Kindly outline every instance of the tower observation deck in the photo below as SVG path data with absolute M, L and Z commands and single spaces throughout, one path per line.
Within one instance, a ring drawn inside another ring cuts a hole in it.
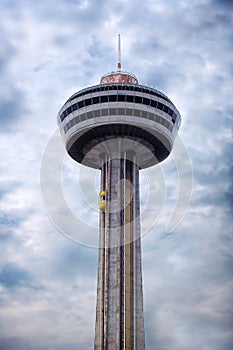
M 181 119 L 179 112 L 167 96 L 155 89 L 138 84 L 137 78 L 133 74 L 121 71 L 120 48 L 119 44 L 118 70 L 102 76 L 100 84 L 88 87 L 72 95 L 63 106 L 58 114 L 58 122 L 67 152 L 76 161 L 86 166 L 101 170 L 101 181 L 100 188 L 103 205 L 100 212 L 99 247 L 98 277 L 95 338 L 95 350 L 145 350 L 141 257 L 140 218 L 139 185 L 139 171 L 154 165 L 164 160 L 171 152 L 175 138 L 179 128 Z

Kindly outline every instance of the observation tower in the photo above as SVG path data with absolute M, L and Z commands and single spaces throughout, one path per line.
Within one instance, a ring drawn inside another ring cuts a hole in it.
M 109 73 L 101 77 L 100 84 L 88 87 L 72 95 L 63 106 L 58 114 L 58 122 L 67 152 L 76 161 L 86 166 L 101 170 L 100 199 L 99 207 L 100 211 L 97 303 L 96 307 L 95 350 L 145 350 L 143 306 L 141 255 L 140 220 L 139 181 L 139 171 L 154 165 L 164 160 L 171 152 L 175 138 L 179 128 L 181 119 L 179 112 L 167 96 L 155 89 L 138 84 L 137 78 L 133 74 L 121 71 L 121 58 L 120 35 L 118 35 L 118 54 L 117 71 Z

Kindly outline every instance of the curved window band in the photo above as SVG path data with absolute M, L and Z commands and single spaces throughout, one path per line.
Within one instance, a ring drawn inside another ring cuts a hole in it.
M 90 112 L 85 113 L 75 117 L 68 122 L 63 129 L 65 134 L 73 126 L 79 123 L 80 122 L 94 118 L 102 116 L 111 116 L 111 114 L 109 114 L 109 109 L 112 109 L 110 108 L 106 109 L 102 109 L 102 113 L 100 113 L 100 110 L 98 110 Z M 138 110 L 134 110 L 135 112 L 135 116 L 139 116 L 143 118 L 152 120 L 153 121 L 158 122 L 164 126 L 171 132 L 173 131 L 174 125 L 165 119 L 159 116 L 155 115 L 151 113 L 146 113 L 142 111 Z M 121 114 L 126 115 L 128 112 L 128 110 L 124 108 L 115 108 L 114 111 L 116 115 L 120 115 Z
M 87 94 L 92 93 L 104 91 L 109 91 L 113 90 L 117 91 L 121 90 L 126 91 L 133 91 L 150 94 L 164 99 L 168 102 L 172 103 L 167 96 L 162 93 L 159 91 L 154 89 L 130 84 L 131 85 L 123 84 L 125 85 L 117 84 L 104 84 L 102 85 L 96 86 L 82 90 L 78 92 L 69 98 L 67 102 L 69 102 L 78 97 L 83 96 Z
M 172 119 L 173 124 L 174 124 L 177 118 L 177 114 L 170 109 L 169 107 L 165 105 L 160 102 L 139 96 L 133 95 L 117 94 L 113 94 L 115 95 L 107 95 L 97 96 L 92 98 L 88 98 L 75 103 L 67 108 L 60 116 L 61 123 L 70 113 L 71 113 L 79 109 L 95 104 L 113 102 L 121 102 L 134 103 L 146 105 L 163 111 L 173 118 Z

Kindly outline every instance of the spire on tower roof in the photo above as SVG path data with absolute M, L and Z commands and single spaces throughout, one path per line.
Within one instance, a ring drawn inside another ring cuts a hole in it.
M 133 74 L 126 72 L 122 72 L 121 69 L 121 37 L 119 33 L 118 35 L 118 48 L 117 67 L 117 71 L 105 74 L 105 75 L 101 77 L 100 84 L 110 84 L 114 83 L 125 84 L 136 84 L 138 83 L 137 79 Z
M 117 69 L 119 71 L 121 71 L 121 37 L 119 33 L 118 36 L 118 54 Z

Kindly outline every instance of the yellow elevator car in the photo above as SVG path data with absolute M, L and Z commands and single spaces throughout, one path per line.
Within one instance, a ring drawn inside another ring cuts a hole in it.
M 104 211 L 105 210 L 106 200 L 106 191 L 101 191 L 99 194 L 99 209 L 100 211 Z

